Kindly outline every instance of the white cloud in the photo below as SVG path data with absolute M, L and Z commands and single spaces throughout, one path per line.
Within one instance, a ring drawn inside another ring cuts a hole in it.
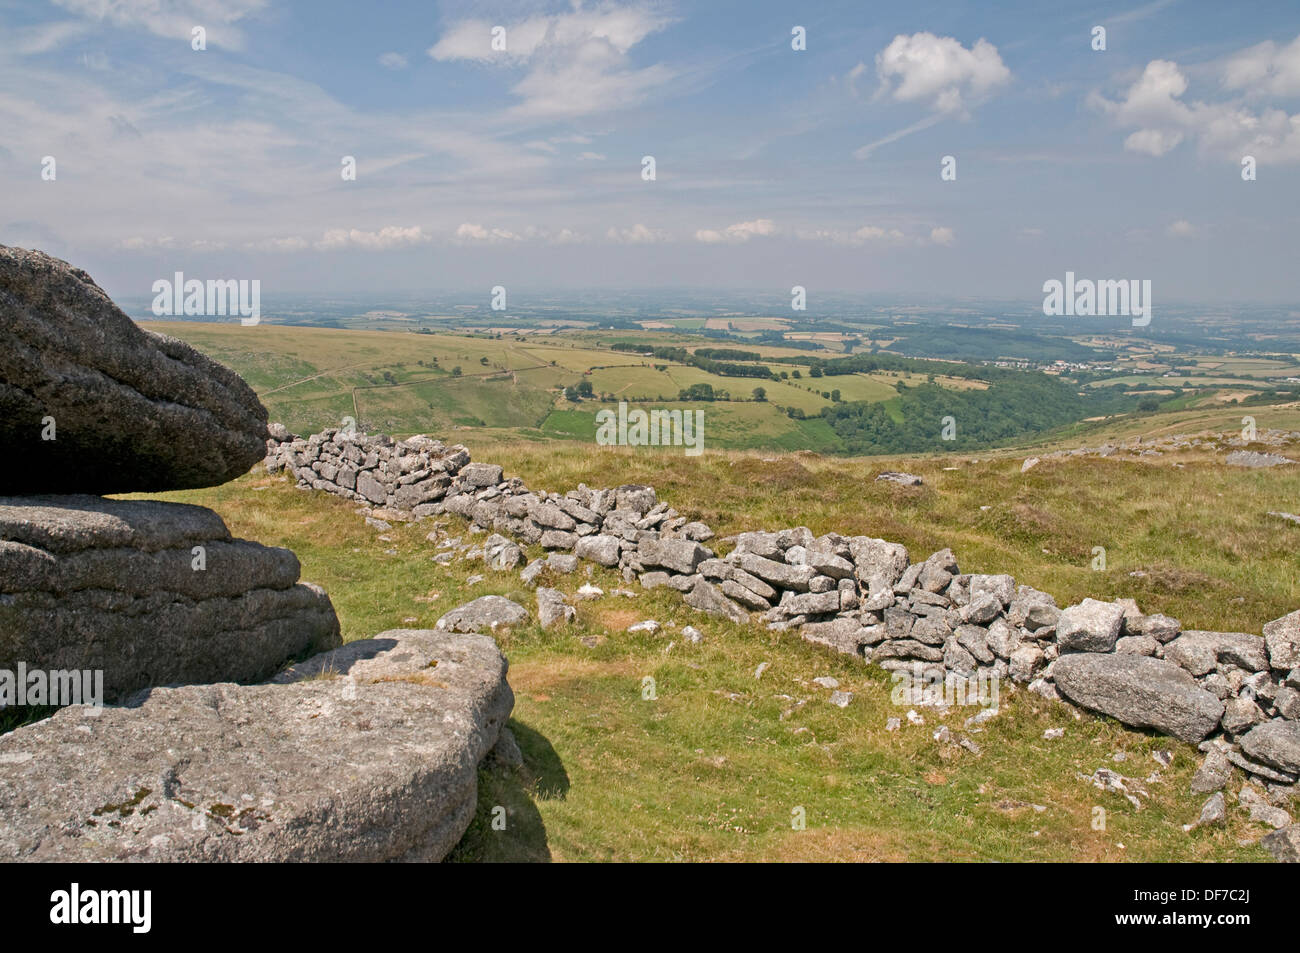
M 1180 219 L 1172 223 L 1166 228 L 1165 232 L 1167 236 L 1176 238 L 1189 237 L 1194 237 L 1199 234 L 1199 229 L 1194 226 L 1185 219 Z
M 467 61 L 511 67 L 527 67 L 527 72 L 511 91 L 523 100 L 513 111 L 516 116 L 561 118 L 594 113 L 634 104 L 675 75 L 673 70 L 658 64 L 638 69 L 631 66 L 627 54 L 635 45 L 672 22 L 667 16 L 642 6 L 620 7 L 607 3 L 554 16 L 534 16 L 511 23 L 495 23 L 483 19 L 464 20 L 450 27 L 427 54 L 438 61 Z M 492 50 L 492 30 L 496 25 L 505 29 L 505 50 Z
M 950 246 L 955 240 L 954 229 L 946 226 L 932 226 L 927 234 L 910 227 L 907 232 L 897 227 L 886 227 L 875 225 L 865 225 L 853 230 L 830 228 L 820 228 L 796 230 L 795 237 L 801 240 L 826 241 L 836 244 L 853 246 L 868 245 L 907 246 L 922 246 L 928 244 Z
M 1283 96 L 1300 96 L 1300 35 L 1285 47 L 1280 47 L 1272 41 L 1267 41 L 1239 52 L 1228 58 L 1222 69 L 1222 83 L 1225 88 L 1235 91 L 1244 90 L 1258 95 L 1267 94 Z
M 356 229 L 334 229 L 327 231 L 321 239 L 313 244 L 319 250 L 333 250 L 352 247 L 368 250 L 382 250 L 424 243 L 430 240 L 430 236 L 424 233 L 421 226 L 404 227 L 396 226 L 387 226 L 377 231 L 367 231 Z
M 1153 156 L 1159 156 L 1163 155 L 1181 143 L 1184 137 L 1182 133 L 1174 130 L 1142 129 L 1131 133 L 1125 140 L 1124 145 L 1127 150 Z
M 138 236 L 133 236 L 122 240 L 118 243 L 120 247 L 130 250 L 168 249 L 174 247 L 176 243 L 173 236 L 160 236 L 156 238 L 146 238 Z
M 453 241 L 459 244 L 487 244 L 530 241 L 562 245 L 582 243 L 589 241 L 589 237 L 583 233 L 566 227 L 557 230 L 534 226 L 528 226 L 519 231 L 497 227 L 489 228 L 480 224 L 467 222 L 460 225 L 455 231 Z
M 606 234 L 607 240 L 617 243 L 636 244 L 641 244 L 667 241 L 669 236 L 666 232 L 656 229 L 652 229 L 641 223 L 637 223 L 630 227 L 622 229 L 614 227 L 609 228 Z
M 583 44 L 593 39 L 605 42 L 620 54 L 625 53 L 647 36 L 669 24 L 667 18 L 646 9 L 637 7 L 620 8 L 608 3 L 589 10 L 576 9 L 569 13 L 553 16 L 535 16 L 511 23 L 478 19 L 461 21 L 446 32 L 427 53 L 436 60 L 475 60 L 481 62 L 506 62 L 527 60 L 546 46 L 562 47 Z M 505 50 L 492 50 L 493 29 L 496 25 L 505 28 Z
M 771 219 L 758 219 L 752 221 L 737 223 L 722 230 L 701 229 L 694 234 L 698 241 L 709 243 L 734 242 L 745 242 L 754 237 L 767 237 L 776 233 L 776 227 Z
M 577 159 L 580 161 L 603 161 L 607 158 L 605 154 L 589 151 L 585 151 L 578 154 Z
M 396 52 L 384 52 L 378 59 L 379 64 L 384 67 L 391 70 L 399 70 L 406 69 L 409 64 L 407 57 L 400 53 Z
M 513 241 L 521 240 L 520 236 L 509 230 L 497 228 L 488 228 L 476 223 L 463 223 L 456 228 L 455 239 L 459 242 L 490 242 Z
M 1237 100 L 1215 103 L 1184 99 L 1189 82 L 1176 62 L 1153 59 L 1117 101 L 1093 93 L 1089 102 L 1110 117 L 1117 126 L 1135 129 L 1124 139 L 1125 150 L 1152 156 L 1164 156 L 1187 139 L 1193 139 L 1203 154 L 1236 159 L 1249 154 L 1262 161 L 1300 162 L 1300 114 L 1291 115 L 1279 108 L 1254 109 L 1243 104 L 1245 99 L 1300 89 L 1300 39 L 1280 50 L 1271 44 L 1261 44 L 1227 58 L 1222 68 L 1223 85 L 1242 94 Z
M 58 6 L 89 19 L 102 22 L 106 21 L 120 27 L 142 29 L 159 36 L 189 41 L 194 26 L 204 27 L 207 45 L 239 49 L 244 47 L 244 34 L 235 24 L 264 10 L 268 0 L 53 0 Z
M 960 114 L 969 106 L 987 97 L 993 90 L 1009 81 L 1012 76 L 994 45 L 981 37 L 969 50 L 953 37 L 940 37 L 928 32 L 920 32 L 910 36 L 898 35 L 876 57 L 876 71 L 881 83 L 880 93 L 902 102 L 920 102 L 941 113 Z
M 251 250 L 273 252 L 294 252 L 306 250 L 311 247 L 311 243 L 308 239 L 298 236 L 268 238 L 246 243 L 245 247 Z

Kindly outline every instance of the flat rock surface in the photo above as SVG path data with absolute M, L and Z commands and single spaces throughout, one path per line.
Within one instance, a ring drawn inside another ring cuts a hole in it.
M 0 494 L 145 492 L 215 486 L 244 474 L 266 454 L 267 414 L 254 392 L 238 375 L 180 341 L 142 329 L 123 313 L 84 271 L 38 251 L 0 246 L 0 445 L 25 462 L 0 471 Z M 45 418 L 54 418 L 54 439 L 44 439 Z
M 1238 450 L 1229 453 L 1226 458 L 1226 464 L 1251 468 L 1263 468 L 1290 464 L 1294 462 L 1288 458 L 1280 455 L 1254 451 Z
M 1218 724 L 1225 706 L 1215 696 L 1199 687 L 1189 673 L 1173 662 L 1141 656 L 1092 653 L 1063 654 L 1054 664 L 1053 673 L 1057 689 L 1068 700 L 1091 710 L 1106 714 L 1130 726 L 1155 729 L 1190 743 L 1202 741 Z
M 478 764 L 494 745 L 513 707 L 506 660 L 489 637 L 401 628 L 311 658 L 268 684 L 245 686 L 226 684 L 155 689 L 140 693 L 128 707 L 105 708 L 92 718 L 87 709 L 64 708 L 50 718 L 0 736 L 0 765 L 4 766 L 5 796 L 0 803 L 0 858 L 11 861 L 437 861 L 457 843 L 475 813 Z
M 499 627 L 506 627 L 520 624 L 528 621 L 529 613 L 523 606 L 499 595 L 486 595 L 453 609 L 439 618 L 436 625 L 439 630 L 464 633 L 494 631 Z
M 102 670 L 105 695 L 110 702 L 131 691 L 162 684 L 260 680 L 269 677 L 290 659 L 340 645 L 339 624 L 328 596 L 318 587 L 298 583 L 300 564 L 291 551 L 233 538 L 219 515 L 201 506 L 155 501 L 118 501 L 89 496 L 0 498 L 0 668 L 14 669 L 19 661 L 29 668 Z

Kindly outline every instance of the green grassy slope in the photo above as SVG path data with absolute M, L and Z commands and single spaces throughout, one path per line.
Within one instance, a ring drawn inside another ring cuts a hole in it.
M 512 724 L 527 759 L 523 775 L 483 771 L 479 815 L 454 859 L 603 860 L 805 859 L 828 860 L 1259 860 L 1267 857 L 1253 842 L 1266 831 L 1232 808 L 1225 827 L 1184 833 L 1203 801 L 1187 790 L 1198 757 L 1194 749 L 1019 692 L 1002 697 L 1002 714 L 978 732 L 964 728 L 969 707 L 890 733 L 884 723 L 907 712 L 891 703 L 887 673 L 757 626 L 738 626 L 694 613 L 671 591 L 579 602 L 577 624 L 547 633 L 530 625 L 501 636 L 517 701 Z M 477 458 L 497 461 L 538 489 L 648 482 L 682 512 L 705 519 L 721 533 L 804 523 L 816 532 L 869 533 L 905 542 L 917 558 L 951 545 L 965 571 L 1005 571 L 1055 594 L 1063 605 L 1085 596 L 1134 597 L 1145 611 L 1174 614 L 1188 627 L 1258 632 L 1263 623 L 1300 605 L 1294 555 L 1300 528 L 1267 518 L 1300 494 L 1300 473 L 1235 470 L 1204 455 L 1170 455 L 1148 462 L 1087 458 L 1047 461 L 1021 476 L 1018 458 L 933 458 L 887 461 L 923 475 L 926 486 L 911 488 L 872 481 L 882 462 L 710 451 L 701 457 L 563 445 L 498 444 L 486 449 L 470 441 Z M 436 565 L 428 532 L 464 536 L 465 522 L 449 516 L 376 533 L 346 500 L 293 489 L 285 478 L 253 474 L 225 486 L 166 497 L 213 506 L 238 535 L 294 549 L 306 578 L 328 589 L 350 640 L 396 626 L 431 626 L 443 612 L 479 594 L 498 593 L 533 607 L 516 573 L 492 573 L 471 587 L 465 581 L 481 564 Z M 1159 772 L 1140 811 L 1080 779 L 1103 766 L 1140 778 Z M 846 709 L 835 708 L 812 678 L 832 675 L 855 697 Z M 944 723 L 979 752 L 936 742 L 932 733 Z M 669 626 L 656 636 L 626 633 L 627 626 L 648 617 Z M 589 577 L 580 573 L 544 581 L 571 593 Z M 589 578 L 611 594 L 622 580 L 596 569 Z M 703 630 L 704 643 L 692 647 L 679 634 L 686 623 Z M 1092 571 L 1092 547 L 1106 546 L 1108 570 Z M 1173 767 L 1161 769 L 1151 757 L 1156 748 L 1174 751 Z M 505 832 L 489 824 L 496 804 L 509 810 Z M 1096 807 L 1105 808 L 1106 830 L 1093 829 Z M 1043 731 L 1065 726 L 1065 738 L 1046 742 Z M 791 828 L 797 808 L 808 817 L 805 831 Z M 643 698 L 646 677 L 654 679 L 655 699 Z

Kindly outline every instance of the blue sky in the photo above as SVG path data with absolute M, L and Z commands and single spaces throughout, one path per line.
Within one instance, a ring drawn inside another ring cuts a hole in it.
M 273 0 L 0 0 L 0 243 L 40 247 L 86 268 L 114 295 L 144 295 L 159 276 L 260 278 L 265 295 L 490 288 L 693 287 L 830 290 L 1040 299 L 1042 282 L 1071 270 L 1082 276 L 1152 279 L 1156 301 L 1300 301 L 1295 228 L 1300 207 L 1300 4 L 1161 1 L 1146 3 L 663 3 L 346 3 Z M 1242 181 L 1242 156 L 1255 156 L 1258 180 Z M 942 156 L 956 157 L 956 180 L 940 180 Z M 791 49 L 792 27 L 805 27 L 807 50 Z M 490 49 L 492 27 L 505 27 L 505 51 Z M 355 182 L 339 175 L 345 155 L 357 160 Z M 1106 50 L 1092 50 L 1094 26 L 1106 27 Z M 641 178 L 645 155 L 656 158 L 656 180 Z M 192 49 L 193 27 L 206 30 L 206 50 Z M 45 156 L 55 158 L 55 180 L 41 179 Z

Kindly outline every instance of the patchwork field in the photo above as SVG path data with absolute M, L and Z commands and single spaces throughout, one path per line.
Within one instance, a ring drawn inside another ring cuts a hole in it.
M 572 331 L 541 338 L 515 334 L 419 333 L 408 330 L 352 330 L 264 324 L 246 328 L 234 323 L 150 322 L 146 327 L 182 338 L 239 372 L 254 387 L 276 421 L 302 433 L 346 425 L 348 417 L 361 429 L 402 434 L 473 429 L 480 440 L 592 439 L 595 414 L 605 405 L 595 399 L 576 404 L 565 398 L 565 389 L 586 383 L 595 397 L 676 408 L 680 391 L 706 384 L 721 398 L 696 406 L 706 410 L 709 445 L 724 449 L 812 450 L 829 453 L 844 452 L 843 441 L 818 414 L 837 400 L 881 402 L 894 420 L 900 420 L 897 385 L 920 386 L 932 375 L 893 370 L 813 378 L 811 363 L 762 365 L 785 380 L 724 376 L 696 366 L 610 349 L 617 342 L 699 349 L 700 338 L 673 333 Z M 983 381 L 937 374 L 932 381 L 944 388 L 961 391 L 988 387 Z M 752 348 L 769 360 L 780 356 L 807 357 L 807 351 L 758 345 Z M 760 386 L 766 394 L 760 402 L 753 394 Z

